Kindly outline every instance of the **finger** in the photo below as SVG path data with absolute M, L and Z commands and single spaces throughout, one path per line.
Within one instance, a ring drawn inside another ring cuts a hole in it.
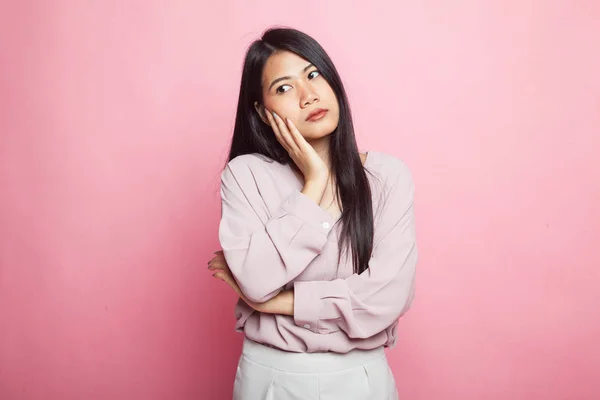
M 275 134 L 276 138 L 280 144 L 284 147 L 285 150 L 289 152 L 289 149 L 286 142 L 285 141 L 282 136 L 276 121 L 275 118 L 270 110 L 265 109 L 267 117 Z
M 298 149 L 298 146 L 294 140 L 285 123 L 276 113 L 274 117 L 280 132 L 287 145 L 292 152 L 297 153 Z
M 215 256 L 214 256 L 210 259 L 208 263 L 215 262 L 215 261 L 222 262 L 226 262 L 226 260 L 223 253 L 221 252 L 214 252 Z
M 226 263 L 226 260 L 224 256 L 225 255 L 219 254 L 211 258 L 208 263 L 211 264 L 209 263 L 217 262 L 222 263 Z
M 274 133 L 275 131 L 276 138 L 278 141 L 286 151 L 287 152 L 291 154 L 293 150 L 290 146 L 290 141 L 286 136 L 285 132 L 282 131 L 276 117 L 272 114 L 271 115 L 271 120 Z
M 277 115 L 276 114 L 275 118 L 282 136 L 286 142 L 291 151 L 295 153 L 299 150 L 298 145 L 293 137 L 293 136 L 288 127 L 283 119 Z
M 290 135 L 294 141 L 296 145 L 300 150 L 304 150 L 305 146 L 309 144 L 306 140 L 295 126 L 292 121 L 291 119 L 286 117 L 286 121 Z
M 228 265 L 225 263 L 220 262 L 216 261 L 211 261 L 210 263 L 209 261 L 208 268 L 210 270 L 218 270 L 229 271 Z

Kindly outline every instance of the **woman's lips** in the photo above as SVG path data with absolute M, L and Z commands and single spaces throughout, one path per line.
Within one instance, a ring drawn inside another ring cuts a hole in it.
M 307 121 L 316 121 L 321 119 L 327 114 L 328 110 L 320 110 L 318 113 L 314 114 L 308 118 L 307 117 Z

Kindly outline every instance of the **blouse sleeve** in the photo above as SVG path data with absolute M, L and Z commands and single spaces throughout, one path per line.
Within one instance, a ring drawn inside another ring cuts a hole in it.
M 231 161 L 221 174 L 221 188 L 222 212 L 219 227 L 219 240 L 227 263 L 242 292 L 253 302 L 265 302 L 279 293 L 285 285 L 299 275 L 322 250 L 326 243 L 328 231 L 333 224 L 333 218 L 314 201 L 298 190 L 294 190 L 274 212 L 264 212 L 265 203 L 261 196 L 261 190 L 264 196 L 270 189 L 262 188 L 259 192 L 254 180 L 258 170 L 251 170 L 250 166 L 237 163 L 234 168 Z
M 355 274 L 345 279 L 337 279 L 330 281 L 298 281 L 294 283 L 294 320 L 297 325 L 318 333 L 329 333 L 342 330 L 351 338 L 368 338 L 386 329 L 408 310 L 414 297 L 415 270 L 417 259 L 417 250 L 413 207 L 414 187 L 411 175 L 405 164 L 401 163 L 398 175 L 391 184 L 387 184 L 387 197 L 379 224 L 374 228 L 380 231 L 379 239 L 375 244 L 367 269 L 359 275 Z

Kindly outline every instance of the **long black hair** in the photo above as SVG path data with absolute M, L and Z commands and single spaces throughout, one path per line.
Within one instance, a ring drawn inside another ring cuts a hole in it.
M 262 104 L 262 76 L 263 68 L 270 56 L 279 51 L 286 50 L 294 53 L 312 63 L 331 87 L 336 95 L 339 107 L 339 122 L 337 127 L 330 135 L 330 171 L 335 177 L 337 197 L 341 200 L 342 212 L 340 219 L 342 226 L 338 263 L 343 250 L 347 248 L 349 241 L 352 252 L 353 271 L 359 274 L 368 268 L 368 262 L 372 254 L 374 229 L 372 202 L 370 185 L 358 151 L 348 99 L 339 75 L 331 59 L 317 41 L 308 35 L 293 28 L 278 27 L 266 30 L 260 39 L 256 40 L 249 46 L 245 58 L 242 75 L 234 130 L 227 163 L 240 155 L 258 153 L 282 164 L 294 163 L 291 157 L 277 140 L 271 127 L 263 122 L 254 107 L 255 100 Z

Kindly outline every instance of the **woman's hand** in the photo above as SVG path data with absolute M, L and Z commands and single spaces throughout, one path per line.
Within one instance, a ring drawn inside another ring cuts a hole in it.
M 314 149 L 301 134 L 290 119 L 286 117 L 286 123 L 275 113 L 265 109 L 265 112 L 277 139 L 288 153 L 296 165 L 302 172 L 306 181 L 313 181 L 320 182 L 327 181 L 329 174 L 329 169 Z
M 232 274 L 224 257 L 222 249 L 214 253 L 215 255 L 208 263 L 208 269 L 217 271 L 211 276 L 220 279 L 226 283 L 237 293 L 239 297 L 251 307 L 257 311 L 264 312 L 266 303 L 256 303 L 249 300 L 243 293 L 239 287 Z
M 220 251 L 214 252 L 215 256 L 208 263 L 208 270 L 217 270 L 212 276 L 216 278 L 220 279 L 228 284 L 238 295 L 241 298 L 249 305 L 253 308 L 258 305 L 258 303 L 254 303 L 247 299 L 239 287 L 232 274 L 227 264 L 222 250 L 218 250 Z
M 289 290 L 281 291 L 278 295 L 264 303 L 258 303 L 250 301 L 242 292 L 234 278 L 225 260 L 222 250 L 220 250 L 214 253 L 215 255 L 208 263 L 208 270 L 217 270 L 213 275 L 213 277 L 220 279 L 227 283 L 238 295 L 238 296 L 252 308 L 257 311 L 267 313 L 293 315 L 293 291 Z

